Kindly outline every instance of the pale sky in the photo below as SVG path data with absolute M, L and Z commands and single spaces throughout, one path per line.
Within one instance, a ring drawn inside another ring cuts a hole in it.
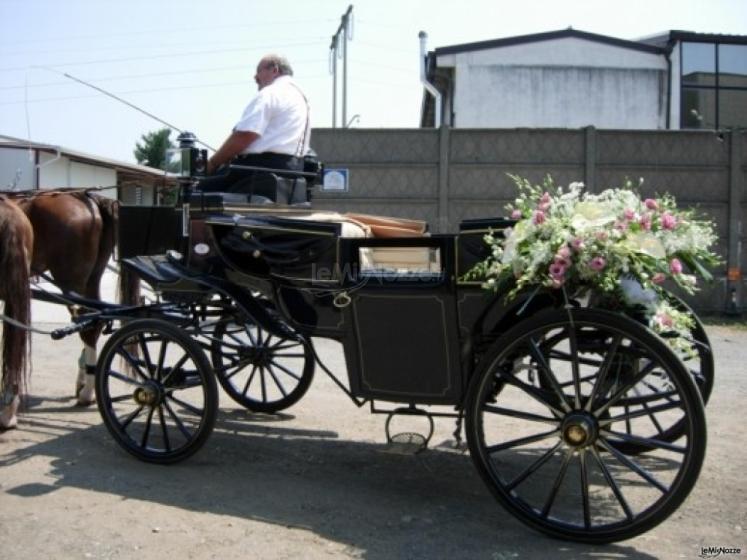
M 313 127 L 332 126 L 332 82 L 329 45 L 350 2 L 346 0 L 125 0 L 0 0 L 0 133 L 132 162 L 134 145 L 141 135 L 163 125 L 122 104 L 61 75 L 65 72 L 111 92 L 180 128 L 192 131 L 217 149 L 256 90 L 253 76 L 257 61 L 268 51 L 286 55 L 311 103 Z M 635 39 L 674 29 L 699 32 L 747 35 L 747 0 L 461 0 L 360 0 L 353 2 L 353 34 L 348 53 L 348 121 L 357 115 L 353 127 L 418 127 L 422 90 L 418 75 L 419 30 L 428 32 L 428 49 L 463 43 L 572 28 L 625 39 Z M 342 61 L 337 61 L 341 81 Z

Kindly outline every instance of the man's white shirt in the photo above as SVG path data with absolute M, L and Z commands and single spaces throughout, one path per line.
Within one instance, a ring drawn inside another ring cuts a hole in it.
M 244 110 L 241 118 L 234 128 L 235 131 L 243 132 L 248 131 L 258 134 L 259 138 L 250 144 L 241 154 L 270 152 L 295 156 L 303 156 L 308 149 L 310 132 L 309 107 L 300 89 L 295 84 L 290 76 L 279 76 L 269 85 L 261 89 Z M 300 145 L 303 138 L 303 146 Z

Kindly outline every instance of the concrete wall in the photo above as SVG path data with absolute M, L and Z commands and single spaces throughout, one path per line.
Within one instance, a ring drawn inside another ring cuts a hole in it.
M 337 167 L 349 169 L 349 192 L 316 195 L 313 205 L 318 208 L 378 214 L 427 220 L 433 232 L 456 232 L 462 219 L 504 215 L 504 205 L 515 198 L 516 189 L 508 174 L 517 174 L 538 183 L 549 173 L 559 185 L 581 180 L 593 191 L 622 185 L 626 179 L 644 179 L 641 194 L 647 196 L 668 192 L 676 197 L 680 206 L 697 208 L 716 222 L 719 236 L 717 250 L 726 263 L 716 270 L 716 281 L 691 301 L 699 310 L 719 312 L 729 308 L 733 295 L 740 310 L 746 308 L 747 287 L 740 272 L 747 269 L 747 252 L 743 251 L 747 237 L 741 225 L 747 220 L 747 140 L 745 131 L 735 131 L 722 136 L 706 131 L 645 131 L 581 129 L 444 129 L 316 129 L 312 135 L 312 145 L 328 168 Z

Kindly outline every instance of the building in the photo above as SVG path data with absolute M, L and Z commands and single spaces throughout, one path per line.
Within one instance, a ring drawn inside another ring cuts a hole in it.
M 121 200 L 133 204 L 145 202 L 152 203 L 157 187 L 173 183 L 173 179 L 167 178 L 162 170 L 135 164 L 127 163 L 47 144 L 0 136 L 0 190 L 25 190 L 84 187 L 113 187 L 108 196 L 115 197 L 119 188 Z
M 747 127 L 747 36 L 709 34 L 675 31 L 635 41 L 626 40 L 570 29 L 438 48 L 426 55 L 426 77 L 442 94 L 441 124 L 459 128 L 578 128 L 588 126 L 612 129 L 631 129 L 732 128 Z M 424 92 L 421 114 L 421 127 L 434 126 L 436 105 L 432 96 Z

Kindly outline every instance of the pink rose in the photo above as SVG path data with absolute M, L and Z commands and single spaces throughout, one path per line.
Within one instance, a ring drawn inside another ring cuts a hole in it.
M 659 206 L 657 200 L 653 199 L 648 198 L 650 199 L 645 199 L 644 203 L 646 207 L 647 208 L 651 210 L 657 210 Z
M 639 224 L 644 230 L 649 231 L 651 228 L 651 216 L 647 214 L 642 216 L 639 219 Z
M 657 272 L 652 278 L 652 282 L 655 284 L 660 284 L 664 282 L 666 278 L 665 274 L 661 273 L 662 272 Z
M 534 224 L 539 225 L 545 222 L 545 214 L 542 210 L 539 210 L 535 211 L 533 220 Z
M 661 326 L 666 327 L 673 327 L 673 320 L 671 316 L 665 313 L 661 314 L 657 314 L 655 319 L 657 323 Z
M 676 227 L 677 223 L 676 217 L 666 211 L 660 218 L 660 223 L 662 228 L 668 230 L 672 230 Z
M 606 262 L 604 258 L 600 256 L 592 258 L 589 264 L 590 268 L 595 271 L 599 272 L 599 271 L 603 270 L 606 265 Z
M 544 212 L 546 212 L 550 209 L 551 203 L 549 202 L 540 202 L 539 206 L 538 204 L 538 209 Z
M 522 218 L 522 212 L 518 209 L 514 209 L 511 214 L 511 218 L 515 220 L 518 220 Z
M 543 203 L 550 203 L 551 199 L 549 192 L 544 192 L 540 199 L 540 202 Z
M 562 245 L 558 250 L 557 255 L 556 253 L 556 258 L 564 259 L 568 259 L 571 255 L 571 252 L 567 245 Z
M 635 211 L 631 209 L 625 209 L 624 212 L 624 216 L 626 220 L 630 221 L 634 219 L 635 217 Z
M 608 237 L 608 233 L 605 231 L 597 231 L 595 235 L 598 240 L 601 241 L 606 241 Z
M 562 280 L 566 271 L 566 267 L 562 264 L 558 262 L 556 262 L 549 266 L 549 272 L 550 276 L 554 279 Z
M 670 262 L 670 272 L 675 275 L 679 274 L 682 272 L 683 268 L 681 263 L 678 258 L 673 258 Z
M 571 246 L 574 250 L 578 252 L 582 251 L 585 247 L 584 240 L 580 238 L 576 238 L 571 241 Z

